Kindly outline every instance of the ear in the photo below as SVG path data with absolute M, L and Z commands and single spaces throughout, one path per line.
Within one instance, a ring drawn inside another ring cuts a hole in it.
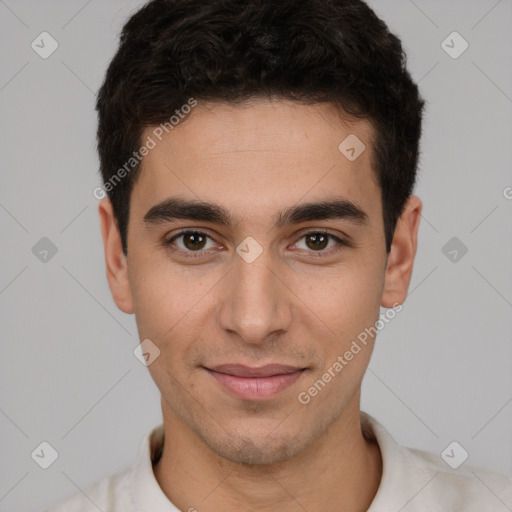
M 383 293 L 381 301 L 381 306 L 391 308 L 403 303 L 406 299 L 409 285 L 412 273 L 414 260 L 417 248 L 417 237 L 422 208 L 422 202 L 417 196 L 411 195 L 408 199 L 403 212 L 397 223 L 390 252 L 388 255 L 384 281 Z
M 102 236 L 104 245 L 104 251 L 107 277 L 110 289 L 114 300 L 119 309 L 125 313 L 132 314 L 134 311 L 132 295 L 128 275 L 128 262 L 122 248 L 121 238 L 111 202 L 106 198 L 101 200 L 98 207 L 100 219 Z

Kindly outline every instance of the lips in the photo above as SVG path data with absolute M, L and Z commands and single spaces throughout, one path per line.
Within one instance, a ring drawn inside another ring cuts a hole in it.
M 244 365 L 232 364 L 225 364 L 209 368 L 205 368 L 214 379 L 224 390 L 237 397 L 247 400 L 261 400 L 271 398 L 288 387 L 301 377 L 306 369 L 287 365 L 271 364 L 260 367 L 249 367 Z
M 209 368 L 212 370 L 217 372 L 239 377 L 268 377 L 278 375 L 293 373 L 302 369 L 302 368 L 276 364 L 271 364 L 260 367 L 249 367 L 244 365 L 230 364 L 225 364 Z

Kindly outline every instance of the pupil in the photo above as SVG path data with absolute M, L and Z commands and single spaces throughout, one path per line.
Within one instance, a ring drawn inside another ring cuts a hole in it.
M 322 234 L 312 234 L 310 235 L 309 236 L 309 240 L 321 238 L 321 240 L 319 243 L 315 242 L 313 242 L 313 247 L 311 248 L 321 248 L 321 249 L 325 248 L 327 244 L 325 243 L 328 241 L 328 237 L 326 235 Z
M 192 234 L 185 235 L 185 245 L 190 249 L 195 249 L 202 248 L 197 246 L 203 244 L 204 244 L 204 236 L 198 233 L 190 233 Z M 186 240 L 192 240 L 191 244 L 187 244 Z

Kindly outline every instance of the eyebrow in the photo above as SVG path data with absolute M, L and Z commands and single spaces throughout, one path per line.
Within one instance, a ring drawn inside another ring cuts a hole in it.
M 272 216 L 273 227 L 278 228 L 307 221 L 334 219 L 343 219 L 359 225 L 369 224 L 369 216 L 361 207 L 349 200 L 336 198 L 331 200 L 318 202 L 302 203 L 285 209 Z M 212 203 L 185 199 L 177 197 L 171 197 L 151 207 L 142 219 L 147 226 L 183 219 L 198 221 L 206 221 L 228 227 L 234 226 L 233 219 L 229 211 L 223 207 Z

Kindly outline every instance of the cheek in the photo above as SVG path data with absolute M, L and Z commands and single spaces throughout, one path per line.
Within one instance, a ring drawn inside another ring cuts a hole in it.
M 142 252 L 133 251 L 130 258 L 129 273 L 130 286 L 132 291 L 136 319 L 140 337 L 153 339 L 157 342 L 165 338 L 176 323 L 185 316 L 187 309 L 187 287 L 182 283 L 178 275 L 173 274 L 168 268 Z
M 318 331 L 314 334 L 318 351 L 321 355 L 322 364 L 311 377 L 304 388 L 302 397 L 312 401 L 317 411 L 324 411 L 326 415 L 333 413 L 331 408 L 335 402 L 338 412 L 342 411 L 347 401 L 358 390 L 370 360 L 374 342 L 372 327 L 377 323 L 380 311 L 380 277 L 377 271 L 362 263 L 351 268 L 338 269 L 325 280 L 326 286 L 311 288 L 309 306 L 321 319 L 325 327 L 323 331 L 328 334 L 325 338 Z
M 322 275 L 317 275 L 316 284 L 301 288 L 300 296 L 304 298 L 304 302 L 319 319 L 321 319 L 331 336 L 335 336 L 338 341 L 348 341 L 349 337 L 354 336 L 377 320 L 380 310 L 380 299 L 382 283 L 382 276 L 375 267 L 364 261 L 360 261 L 328 270 L 323 268 Z
M 141 340 L 150 339 L 158 346 L 163 357 L 158 363 L 153 370 L 160 373 L 170 371 L 171 366 L 175 367 L 173 372 L 182 371 L 181 366 L 193 368 L 194 357 L 192 353 L 201 337 L 202 330 L 208 327 L 205 322 L 209 321 L 214 305 L 211 292 L 212 284 L 207 278 L 192 279 L 176 266 L 171 266 L 166 262 L 158 264 L 153 259 L 150 263 L 142 257 L 137 261 L 134 256 L 133 267 L 138 270 L 130 275 L 130 282 L 132 289 L 138 333 Z

